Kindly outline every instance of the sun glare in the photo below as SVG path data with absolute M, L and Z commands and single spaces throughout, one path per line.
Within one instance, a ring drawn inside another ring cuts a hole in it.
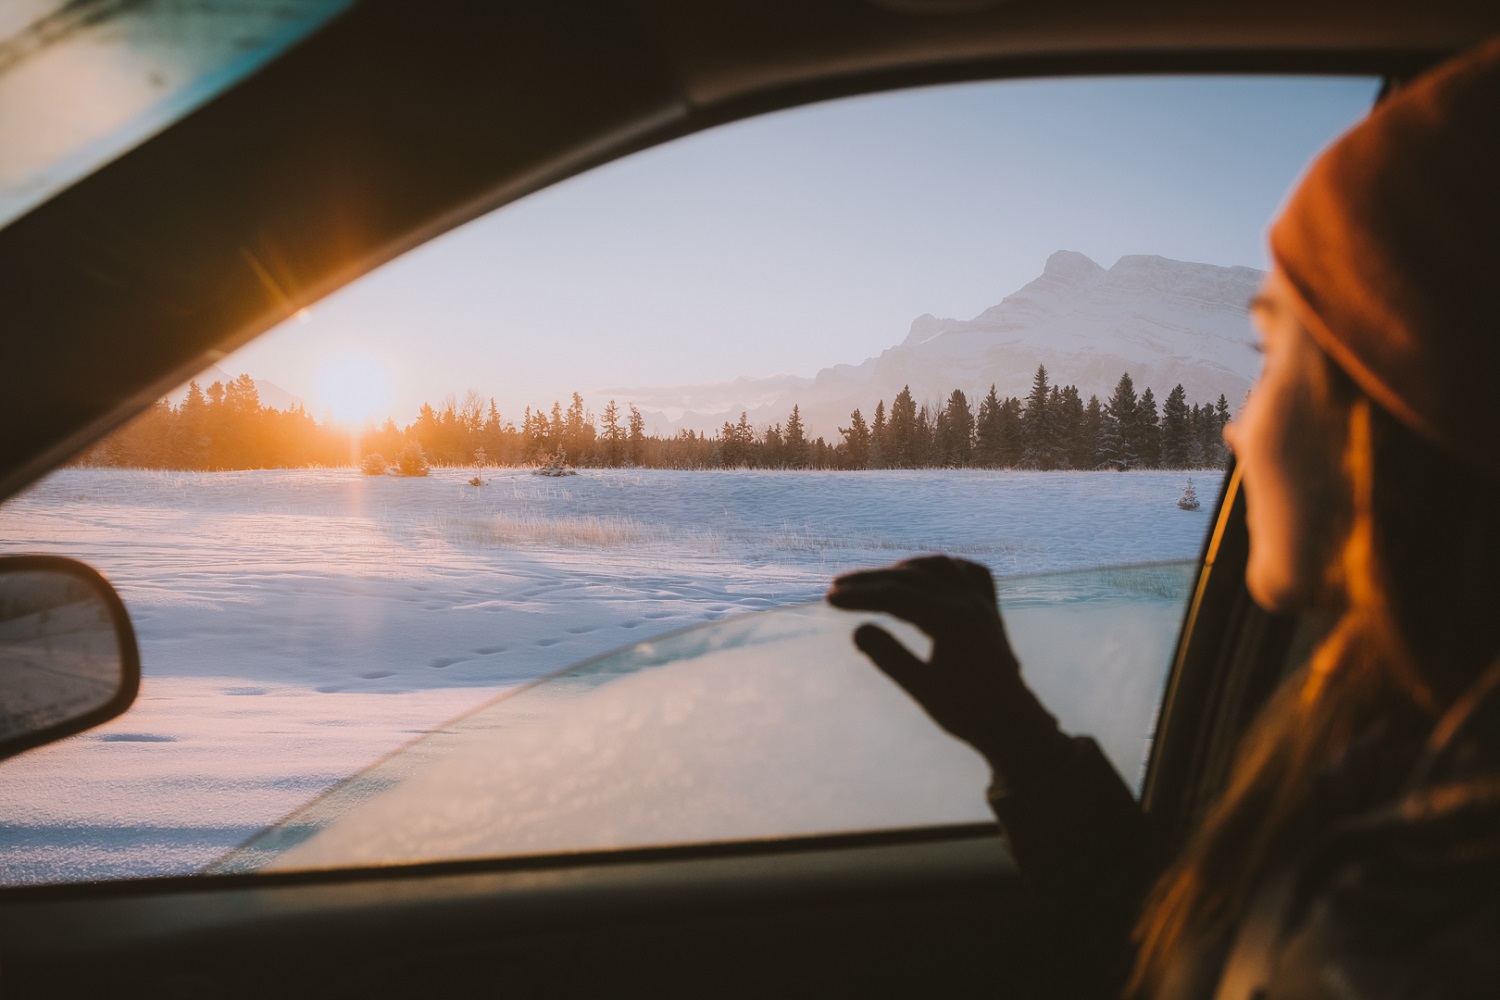
M 337 422 L 353 427 L 383 418 L 390 404 L 391 388 L 389 375 L 382 365 L 365 355 L 349 353 L 336 356 L 325 363 L 316 380 L 319 407 L 329 412 Z

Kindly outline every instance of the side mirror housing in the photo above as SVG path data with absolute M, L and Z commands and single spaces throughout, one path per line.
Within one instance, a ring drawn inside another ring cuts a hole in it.
M 22 555 L 0 557 L 0 759 L 80 732 L 120 715 L 133 703 L 139 688 L 140 664 L 136 637 L 125 608 L 116 591 L 98 572 L 78 561 L 55 556 Z

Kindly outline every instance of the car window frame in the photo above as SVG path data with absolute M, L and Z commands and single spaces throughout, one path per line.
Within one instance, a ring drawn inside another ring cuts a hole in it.
M 767 844 L 717 845 L 697 858 L 659 856 L 558 859 L 549 871 L 539 862 L 469 862 L 434 870 L 293 873 L 236 883 L 235 876 L 0 889 L 0 948 L 12 986 L 45 981 L 48 970 L 96 970 L 112 988 L 184 969 L 256 969 L 264 982 L 287 971 L 264 959 L 311 926 L 335 934 L 337 961 L 375 959 L 381 947 L 394 952 L 429 930 L 479 929 L 496 939 L 525 941 L 545 927 L 570 935 L 561 960 L 577 961 L 574 939 L 588 927 L 667 916 L 703 924 L 708 916 L 759 911 L 779 919 L 778 901 L 816 908 L 841 897 L 865 907 L 919 907 L 936 899 L 986 897 L 974 914 L 1020 903 L 1026 894 L 992 827 L 920 843 L 811 845 L 782 854 Z M 968 60 L 927 55 L 928 66 L 840 70 L 841 81 L 823 87 L 847 93 L 893 83 L 1059 74 L 1069 69 L 1086 73 L 1226 67 L 1265 71 L 1380 72 L 1430 63 L 1445 52 L 1413 52 L 1430 41 L 1351 53 L 1345 42 L 1237 48 L 1209 36 L 1200 53 L 1132 52 L 1123 40 L 1116 51 L 1002 59 Z M 128 377 L 112 381 L 104 405 L 67 415 L 67 433 L 33 441 L 30 451 L 11 451 L 0 463 L 0 495 L 10 495 L 69 454 L 118 425 L 192 370 L 200 357 L 275 324 L 270 313 L 258 320 L 228 323 L 201 342 L 177 344 L 177 364 L 126 368 Z M 1245 598 L 1230 544 L 1205 562 L 1170 683 L 1174 692 L 1190 684 L 1188 675 L 1215 671 L 1233 648 L 1231 605 Z M 1163 726 L 1177 718 L 1182 727 L 1159 730 L 1154 759 L 1176 758 L 1194 749 L 1192 732 L 1212 726 L 1216 700 L 1182 695 L 1163 706 Z M 709 106 L 709 116 L 752 105 L 789 106 L 819 87 L 786 82 Z M 1151 813 L 1181 826 L 1182 799 L 1196 790 L 1190 777 L 1150 794 Z M 1243 530 L 1243 516 L 1221 503 L 1214 538 Z M 360 951 L 342 929 L 381 930 Z M 623 146 L 609 143 L 573 161 L 609 159 Z M 57 233 L 76 217 L 51 215 L 44 228 Z M 650 128 L 613 141 L 649 145 Z M 835 869 L 847 877 L 842 897 L 828 873 Z M 70 287 L 63 269 L 51 273 L 56 288 Z M 928 893 L 898 893 L 893 887 L 932 886 Z M 555 162 L 537 167 L 536 178 L 559 172 Z M 736 878 L 745 892 L 737 896 L 722 887 Z M 250 952 L 251 967 L 224 957 Z
M 823 80 L 798 88 L 723 101 L 706 112 L 699 108 L 685 114 L 678 104 L 614 135 L 603 146 L 556 162 L 548 169 L 527 174 L 522 182 L 491 192 L 482 206 L 471 202 L 458 214 L 445 215 L 435 224 L 429 221 L 418 234 L 409 234 L 400 243 L 415 245 L 436 231 L 445 231 L 483 209 L 628 152 L 680 135 L 762 110 L 792 106 L 826 98 L 927 83 L 957 80 L 1031 78 L 1039 76 L 1114 75 L 1133 70 L 1158 74 L 1163 70 L 1160 56 L 1117 56 L 1105 57 L 1073 57 L 1040 60 L 1012 59 L 1003 61 L 1003 73 L 990 63 L 926 68 L 919 71 L 898 71 L 834 81 Z M 55 443 L 41 456 L 5 463 L 0 493 L 11 494 L 35 476 L 40 468 L 60 453 L 72 454 L 80 445 L 97 439 L 104 432 L 140 410 L 159 387 L 180 378 L 184 369 L 180 364 L 150 384 L 150 393 L 137 389 L 132 397 L 114 397 L 104 415 Z M 1335 74 L 1367 71 L 1374 64 L 1390 66 L 1392 56 L 1313 54 L 1266 56 L 1262 54 L 1247 54 L 1241 67 L 1269 73 L 1316 68 L 1317 72 Z M 1192 673 L 1192 661 L 1185 651 L 1193 649 L 1193 626 L 1199 615 L 1218 606 L 1204 595 L 1208 571 L 1214 565 L 1220 566 L 1220 581 L 1229 575 L 1225 553 L 1203 560 L 1202 579 L 1179 641 L 1178 663 L 1169 679 L 1169 702 L 1163 704 L 1162 721 L 1182 712 L 1175 705 L 1191 700 L 1179 694 L 1179 673 Z M 261 328 L 271 325 L 265 318 L 284 319 L 324 289 L 337 286 L 406 248 L 388 242 L 377 255 L 365 257 L 359 269 L 344 268 L 334 280 L 304 293 L 300 298 L 284 300 L 268 312 L 263 310 Z M 242 91 L 263 82 L 257 77 L 147 145 L 146 149 L 180 138 L 177 133 L 226 103 L 233 104 L 243 96 Z M 1195 72 L 1211 65 L 1219 72 L 1238 61 L 1218 54 L 1167 60 L 1175 66 L 1174 72 Z M 49 203 L 20 222 L 23 228 L 31 226 L 37 217 L 58 217 L 67 222 L 74 205 Z M 229 337 L 219 339 L 213 350 L 222 350 L 222 344 L 246 341 L 259 330 L 239 326 Z M 1158 740 L 1151 769 L 1154 773 L 1157 759 L 1172 756 L 1165 747 L 1177 745 L 1174 740 Z M 1152 789 L 1151 808 L 1171 797 L 1164 791 L 1158 793 L 1148 771 L 1148 787 Z M 1430 61 L 1430 57 L 1403 55 L 1393 61 L 1406 65 Z M 87 195 L 100 181 L 96 175 L 77 186 Z M 1206 557 L 1225 530 L 1221 525 L 1207 543 Z M 142 158 L 133 153 L 120 161 L 131 167 Z M 0 232 L 0 241 L 17 227 L 13 225 Z M 113 164 L 100 175 L 118 172 Z M 1215 517 L 1222 519 L 1226 513 L 1221 510 Z M 304 54 L 300 48 L 291 59 Z

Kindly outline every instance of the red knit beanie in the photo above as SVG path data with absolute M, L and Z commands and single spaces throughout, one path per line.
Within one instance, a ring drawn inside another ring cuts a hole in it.
M 1379 405 L 1457 459 L 1500 479 L 1500 182 L 1500 41 L 1498 37 L 1457 57 L 1393 95 L 1314 162 L 1270 232 L 1272 256 L 1293 291 L 1300 318 L 1321 348 Z

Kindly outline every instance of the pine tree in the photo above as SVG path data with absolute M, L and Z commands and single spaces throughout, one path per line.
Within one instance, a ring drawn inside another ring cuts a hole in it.
M 950 395 L 944 409 L 939 415 L 938 451 L 940 463 L 956 467 L 965 467 L 973 464 L 973 441 L 975 430 L 975 420 L 966 397 L 961 390 L 955 389 Z
M 938 463 L 935 453 L 937 422 L 936 415 L 927 403 L 923 403 L 919 408 L 914 422 L 911 451 L 911 468 L 926 468 Z
M 888 430 L 885 405 L 882 398 L 877 403 L 871 428 L 871 450 L 869 462 L 869 468 L 888 468 L 887 447 Z
M 1226 397 L 1221 393 L 1213 407 L 1205 405 L 1202 410 L 1203 432 L 1203 448 L 1205 463 L 1212 467 L 1221 467 L 1228 462 L 1228 450 L 1223 440 L 1223 430 L 1231 418 Z
M 575 391 L 572 395 L 571 402 L 564 419 L 562 438 L 563 448 L 577 461 L 584 461 L 592 446 L 595 437 L 592 417 L 586 412 L 582 395 Z
M 1080 432 L 1073 456 L 1074 469 L 1096 469 L 1100 463 L 1101 440 L 1106 416 L 1097 395 L 1091 394 L 1088 404 L 1084 409 Z
M 258 391 L 253 380 L 248 374 L 242 373 L 226 387 L 226 403 L 243 413 L 257 412 L 261 407 L 258 395 Z
M 1139 460 L 1135 450 L 1138 440 L 1136 425 L 1138 401 L 1129 372 L 1122 374 L 1105 409 L 1110 419 L 1106 423 L 1101 436 L 1101 454 L 1104 465 L 1122 470 L 1136 467 Z
M 808 443 L 805 436 L 799 408 L 795 403 L 787 421 L 784 434 L 784 440 L 788 466 L 794 468 L 805 468 L 808 463 Z
M 565 446 L 567 424 L 559 401 L 554 401 L 547 430 L 547 440 L 551 451 L 555 451 L 560 448 Z
M 860 410 L 856 407 L 851 414 L 851 422 L 849 427 L 839 427 L 839 433 L 843 436 L 846 455 L 846 467 L 854 469 L 864 469 L 868 467 L 870 456 L 871 435 Z
M 1062 438 L 1061 429 L 1061 394 L 1059 385 L 1053 384 L 1049 389 L 1047 399 L 1045 429 L 1041 444 L 1041 455 L 1043 459 L 1038 468 L 1056 469 L 1061 467 L 1060 443 Z
M 743 410 L 740 417 L 734 428 L 734 434 L 739 458 L 735 465 L 751 466 L 754 459 L 755 432 L 752 425 L 748 422 L 747 413 Z
M 1106 404 L 1102 410 L 1096 468 L 1121 471 L 1129 467 L 1124 458 L 1125 448 L 1119 422 L 1110 412 Z
M 409 442 L 402 450 L 397 458 L 396 466 L 401 476 L 412 477 L 428 476 L 429 471 L 428 461 L 421 447 L 416 442 Z
M 975 433 L 974 460 L 978 465 L 988 468 L 996 468 L 1002 464 L 1003 447 L 1001 421 L 1001 404 L 996 391 L 996 386 L 992 384 L 986 396 L 980 403 L 976 420 Z
M 723 466 L 731 468 L 749 465 L 749 447 L 753 439 L 753 433 L 748 422 L 747 415 L 743 410 L 738 424 L 725 421 L 721 433 L 721 451 Z
M 1195 402 L 1189 412 L 1189 430 L 1190 438 L 1189 442 L 1188 467 L 1193 468 L 1203 468 L 1209 465 L 1204 446 L 1204 434 L 1206 421 L 1203 414 L 1203 409 Z
M 723 467 L 730 468 L 737 466 L 740 461 L 737 444 L 737 438 L 734 424 L 726 419 L 721 428 L 719 436 L 719 459 Z
M 916 430 L 917 407 L 908 386 L 904 386 L 894 399 L 886 429 L 886 457 L 889 466 L 895 468 L 913 468 Z
M 810 461 L 813 467 L 819 469 L 825 469 L 834 467 L 834 459 L 835 449 L 829 445 L 823 437 L 819 436 L 812 443 L 810 447 L 811 456 Z
M 1137 410 L 1137 443 L 1136 450 L 1142 465 L 1147 468 L 1159 468 L 1161 464 L 1161 435 L 1156 404 L 1152 389 L 1148 386 L 1140 398 Z
M 222 442 L 220 449 L 222 461 L 228 468 L 249 468 L 261 465 L 262 424 L 258 391 L 248 374 L 243 373 L 224 386 L 221 414 L 222 430 L 216 437 Z
M 493 397 L 490 397 L 486 417 L 481 432 L 482 446 L 486 453 L 498 464 L 508 464 L 510 457 L 505 446 L 505 436 L 500 414 Z
M 1164 467 L 1175 469 L 1187 468 L 1189 464 L 1190 440 L 1189 415 L 1184 387 L 1179 382 L 1171 391 L 1163 404 L 1161 432 L 1161 462 Z
M 625 431 L 620 425 L 618 408 L 615 400 L 610 399 L 605 408 L 602 419 L 606 463 L 613 467 L 620 465 L 624 457 Z
M 1089 468 L 1092 464 L 1092 447 L 1085 442 L 1085 410 L 1077 386 L 1069 385 L 1058 390 L 1054 417 L 1056 448 L 1055 459 L 1057 466 L 1065 468 Z
M 201 469 L 206 467 L 213 444 L 209 431 L 209 404 L 197 381 L 190 381 L 187 394 L 176 415 L 171 452 L 178 468 Z
M 760 453 L 759 464 L 766 467 L 775 468 L 784 467 L 787 460 L 787 454 L 781 424 L 774 424 L 766 428 L 759 449 Z
M 999 420 L 1001 451 L 1001 467 L 1014 468 L 1021 464 L 1024 449 L 1023 432 L 1023 410 L 1021 400 L 1017 397 L 1008 397 L 1002 405 Z
M 1197 415 L 1195 423 L 1195 435 L 1197 439 L 1197 465 L 1201 467 L 1215 467 L 1220 463 L 1221 441 L 1221 429 L 1213 405 L 1206 404 L 1195 408 Z
M 628 426 L 630 462 L 635 465 L 643 464 L 645 460 L 645 448 L 644 417 L 635 405 L 631 404 L 629 408 Z
M 461 426 L 458 416 L 458 405 L 456 399 L 451 393 L 444 397 L 443 407 L 439 414 L 439 430 L 436 442 L 431 452 L 427 457 L 429 461 L 435 461 L 441 464 L 459 464 L 465 452 Z
M 1022 422 L 1024 443 L 1021 462 L 1026 468 L 1045 469 L 1054 468 L 1054 436 L 1047 405 L 1051 394 L 1045 365 L 1039 365 L 1034 375 L 1032 388 L 1025 401 Z

